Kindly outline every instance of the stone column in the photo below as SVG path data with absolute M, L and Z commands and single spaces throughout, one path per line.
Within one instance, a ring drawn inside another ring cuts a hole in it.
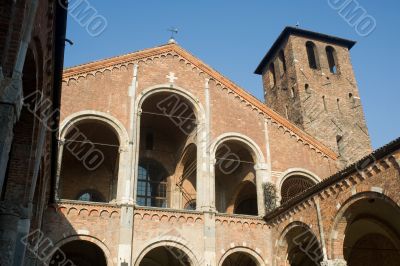
M 0 148 L 0 191 L 2 191 L 5 178 L 6 169 L 8 164 L 9 154 L 13 138 L 13 126 L 17 119 L 22 107 L 22 101 L 21 97 L 22 89 L 22 81 L 20 76 L 17 78 L 12 79 L 10 78 L 4 78 L 0 80 Z
M 59 147 L 58 151 L 57 162 L 56 177 L 54 191 L 54 196 L 56 201 L 58 201 L 60 198 L 60 179 L 62 164 L 62 160 L 64 149 L 65 139 L 60 139 L 59 142 L 58 147 Z
M 320 237 L 320 242 L 321 244 L 324 261 L 326 261 L 328 257 L 327 256 L 327 251 L 325 243 L 325 236 L 323 224 L 323 220 L 319 203 L 319 201 L 314 199 L 315 206 L 316 208 L 318 225 L 319 229 Z
M 127 159 L 123 164 L 124 170 L 120 168 L 119 175 L 123 173 L 123 176 L 118 176 L 118 178 L 123 178 L 124 182 L 119 182 L 118 191 L 119 197 L 117 201 L 121 204 L 121 214 L 119 231 L 118 260 L 117 265 L 124 265 L 129 266 L 133 264 L 132 251 L 133 226 L 134 205 L 136 201 L 136 187 L 137 183 L 136 179 L 137 171 L 136 171 L 138 164 L 139 140 L 140 120 L 141 111 L 135 110 L 136 96 L 136 91 L 138 84 L 137 75 L 138 77 L 138 66 L 136 63 L 133 68 L 133 75 L 131 84 L 127 91 L 130 98 L 130 110 L 129 117 L 130 121 L 129 128 L 129 143 L 127 143 L 126 152 L 121 149 L 122 153 L 119 155 L 122 156 L 123 152 Z
M 215 185 L 216 187 L 215 178 L 215 169 L 216 159 L 212 159 L 208 164 L 209 170 L 209 176 L 208 181 L 206 184 L 207 187 L 206 192 L 208 203 L 209 204 L 208 207 L 210 211 L 212 211 L 216 212 L 217 208 L 216 203 L 216 196 Z
M 216 237 L 215 216 L 215 212 L 204 212 L 204 246 L 204 260 L 202 265 L 209 265 L 211 266 L 216 265 Z
M 205 211 L 215 211 L 215 193 L 214 166 L 214 162 L 211 162 L 210 146 L 211 142 L 211 106 L 210 102 L 209 79 L 205 79 L 205 84 L 204 88 L 205 96 L 205 108 L 204 121 L 199 121 L 200 123 L 198 130 L 198 141 L 197 164 L 197 186 L 198 210 Z
M 256 172 L 256 181 L 257 199 L 258 211 L 258 215 L 262 217 L 265 215 L 265 209 L 264 202 L 265 204 L 264 193 L 263 188 L 265 183 L 267 182 L 268 170 L 267 164 L 263 163 L 259 164 L 255 164 L 254 168 Z
M 130 163 L 129 161 L 131 157 L 130 153 L 130 149 L 127 144 L 120 143 L 122 144 L 119 149 L 119 161 L 117 179 L 117 185 L 116 202 L 119 204 L 133 203 L 132 195 L 130 191 L 131 191 L 131 187 L 130 168 Z
M 14 255 L 15 249 L 17 244 L 18 228 L 19 221 L 22 216 L 22 212 L 21 208 L 12 203 L 6 202 L 0 202 L 0 261 L 0 265 L 5 266 L 9 266 L 13 265 L 14 259 Z

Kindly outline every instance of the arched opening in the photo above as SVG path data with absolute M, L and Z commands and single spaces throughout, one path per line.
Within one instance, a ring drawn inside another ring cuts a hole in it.
M 8 160 L 2 194 L 2 199 L 6 198 L 11 201 L 18 202 L 25 198 L 25 188 L 32 179 L 32 164 L 34 157 L 35 146 L 37 143 L 39 129 L 41 125 L 40 120 L 40 110 L 37 110 L 40 97 L 41 84 L 38 84 L 40 79 L 35 55 L 33 50 L 29 48 L 26 55 L 22 75 L 23 103 L 19 119 L 14 126 L 13 139 Z M 12 192 L 8 190 L 9 187 L 13 187 Z M 22 164 L 25 167 L 21 168 Z
M 234 214 L 254 215 L 254 216 L 258 215 L 257 195 L 256 186 L 255 184 L 249 181 L 245 181 L 242 183 L 244 183 L 236 197 L 234 208 Z
M 163 91 L 152 94 L 146 98 L 141 105 L 140 132 L 139 163 L 150 160 L 155 161 L 159 164 L 158 169 L 164 168 L 165 177 L 158 180 L 159 191 L 162 192 L 162 202 L 152 201 L 150 205 L 139 197 L 143 194 L 143 187 L 140 183 L 140 171 L 142 171 L 139 166 L 139 171 L 137 191 L 137 201 L 139 205 L 175 208 L 185 208 L 190 201 L 192 208 L 196 198 L 197 152 L 196 146 L 197 136 L 196 132 L 197 124 L 197 118 L 193 104 L 185 97 L 179 94 Z
M 298 174 L 286 177 L 281 186 L 281 204 L 285 204 L 284 203 L 305 191 L 311 187 L 316 184 L 314 181 L 307 177 L 302 175 L 296 175 Z
M 281 258 L 285 258 L 287 263 L 283 265 L 300 266 L 312 266 L 319 265 L 323 258 L 322 250 L 319 242 L 317 238 L 309 228 L 305 226 L 297 225 L 288 231 L 284 237 L 281 241 L 282 250 L 285 254 L 280 254 Z
M 309 41 L 306 44 L 306 49 L 308 58 L 309 66 L 312 69 L 319 69 L 319 63 L 317 50 L 316 46 L 313 42 Z
M 381 265 L 394 266 L 399 264 L 400 258 L 400 209 L 380 198 L 368 198 L 368 197 L 354 203 L 345 212 L 344 217 L 348 217 L 346 222 L 347 224 L 344 235 L 345 235 L 343 246 L 343 255 L 349 266 L 364 266 Z
M 268 69 L 268 73 L 269 83 L 271 88 L 275 87 L 276 83 L 276 76 L 274 63 L 271 63 Z
M 119 137 L 115 130 L 105 122 L 95 119 L 86 119 L 78 122 L 70 126 L 64 140 L 60 178 L 60 183 L 59 194 L 62 199 L 75 200 L 93 202 L 110 202 L 116 200 L 119 162 Z
M 335 74 L 338 72 L 338 68 L 337 61 L 336 53 L 335 49 L 331 46 L 327 46 L 326 48 L 326 52 L 329 68 L 331 73 Z
M 243 142 L 236 140 L 228 140 L 220 144 L 215 153 L 216 160 L 215 169 L 215 182 L 216 186 L 215 191 L 216 207 L 218 212 L 231 214 L 235 213 L 235 209 L 240 212 L 246 212 L 240 214 L 247 214 L 252 215 L 257 214 L 254 209 L 254 202 L 257 202 L 257 195 L 255 187 L 256 181 L 256 177 L 254 168 L 255 160 L 250 148 Z
M 222 266 L 256 266 L 258 265 L 254 258 L 250 255 L 244 252 L 235 252 L 231 254 L 223 261 Z
M 139 266 L 174 266 L 172 265 L 190 266 L 191 262 L 189 256 L 179 249 L 175 247 L 169 246 L 162 246 L 153 249 L 147 253 L 144 257 L 140 262 Z
M 285 55 L 283 50 L 282 49 L 279 53 L 278 58 L 279 58 L 280 72 L 282 76 L 285 72 L 286 74 L 286 64 Z
M 107 266 L 107 260 L 105 255 L 101 248 L 100 248 L 95 244 L 91 242 L 82 240 L 75 240 L 65 244 L 58 249 L 52 257 L 50 261 L 49 265 L 70 265 L 70 264 L 82 266 Z

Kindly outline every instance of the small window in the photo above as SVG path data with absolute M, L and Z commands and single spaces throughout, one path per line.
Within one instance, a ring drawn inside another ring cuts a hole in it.
M 275 68 L 274 63 L 271 63 L 269 67 L 269 81 L 271 88 L 275 87 L 276 83 Z
M 281 50 L 279 53 L 279 59 L 281 74 L 282 76 L 285 72 L 286 74 L 286 65 L 284 52 Z
M 323 103 L 324 109 L 324 111 L 327 111 L 327 107 L 326 100 L 325 96 L 322 96 Z
M 336 52 L 334 48 L 330 46 L 326 47 L 326 52 L 329 68 L 331 73 L 336 74 L 337 72 Z
M 317 51 L 316 47 L 314 43 L 310 41 L 309 40 L 306 44 L 307 56 L 308 56 L 309 66 L 312 69 L 317 69 L 319 68 L 318 64 L 318 60 Z
M 310 188 L 315 185 L 315 182 L 309 178 L 305 176 L 299 175 L 293 175 L 295 176 L 291 176 L 284 180 L 282 184 L 280 194 L 281 192 L 281 204 L 283 204 L 293 198 L 302 193 Z
M 137 199 L 138 205 L 143 206 L 147 206 L 160 207 L 164 208 L 167 207 L 167 177 L 168 175 L 164 168 L 158 163 L 154 161 L 144 161 L 140 162 L 138 170 Z
M 305 91 L 306 93 L 310 93 L 310 91 L 309 84 L 305 84 Z
M 336 137 L 337 146 L 339 154 L 339 155 L 343 155 L 344 148 L 344 144 L 343 137 L 344 136 L 338 135 Z
M 349 93 L 349 101 L 353 108 L 355 105 L 355 99 L 352 93 Z

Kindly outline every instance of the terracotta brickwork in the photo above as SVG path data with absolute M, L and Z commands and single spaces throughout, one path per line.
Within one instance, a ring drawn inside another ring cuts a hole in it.
M 60 76 L 64 46 L 60 47 L 59 42 L 65 31 L 65 10 L 61 9 L 60 4 L 64 1 L 1 1 L 0 6 L 0 121 L 1 126 L 0 135 L 0 185 L 1 189 L 0 210 L 0 254 L 0 265 L 20 265 L 34 263 L 26 252 L 27 247 L 22 244 L 21 238 L 42 227 L 43 213 L 50 200 L 52 192 L 51 187 L 52 155 L 57 147 L 54 143 L 55 134 L 49 128 L 54 129 L 59 122 L 56 117 L 57 102 L 59 89 L 57 76 Z
M 284 46 L 287 62 L 286 71 L 274 93 L 276 102 L 267 95 L 267 103 L 274 111 L 174 43 L 121 56 L 66 69 L 63 77 L 61 123 L 62 144 L 64 151 L 69 140 L 65 131 L 70 122 L 82 125 L 85 120 L 105 121 L 116 129 L 119 141 L 117 165 L 112 172 L 117 180 L 116 199 L 103 203 L 64 201 L 62 197 L 78 188 L 105 191 L 110 184 L 100 171 L 91 177 L 97 181 L 80 180 L 79 171 L 70 171 L 70 177 L 58 173 L 55 187 L 59 202 L 56 208 L 48 208 L 44 223 L 48 237 L 65 244 L 70 238 L 90 241 L 99 246 L 113 265 L 139 265 L 156 257 L 148 257 L 154 250 L 173 261 L 161 248 L 180 250 L 190 265 L 222 265 L 233 254 L 244 254 L 252 259 L 256 265 L 287 265 L 297 234 L 304 231 L 305 240 L 314 235 L 321 248 L 314 250 L 320 263 L 343 263 L 342 259 L 353 258 L 351 253 L 343 254 L 344 242 L 358 245 L 357 236 L 344 240 L 343 221 L 339 216 L 343 206 L 365 192 L 375 195 L 385 195 L 397 204 L 399 200 L 394 193 L 399 185 L 398 154 L 392 150 L 375 164 L 362 165 L 362 171 L 345 172 L 337 178 L 343 154 L 331 141 L 332 131 L 321 127 L 320 131 L 329 134 L 329 141 L 319 132 L 310 131 L 304 124 L 304 105 L 286 119 L 282 106 L 300 101 L 305 95 L 301 90 L 306 83 L 313 87 L 320 86 L 327 78 L 322 73 L 328 67 L 324 64 L 321 71 L 306 70 L 308 64 L 304 54 L 304 38 L 293 36 Z M 278 207 L 264 217 L 265 196 L 263 186 L 268 182 L 276 186 L 279 195 L 283 181 L 293 175 L 311 179 L 312 183 L 322 182 Z M 344 99 L 351 91 L 358 98 L 357 88 L 348 84 L 355 83 L 347 49 L 335 46 L 342 76 L 328 76 L 331 83 L 327 97 Z M 142 160 L 155 160 L 164 167 L 168 178 L 152 190 L 164 190 L 151 199 L 152 207 L 140 206 L 139 196 L 144 194 L 143 180 L 152 168 L 143 169 Z M 180 114 L 194 114 L 197 128 L 187 135 L 175 129 L 172 124 L 182 130 L 182 117 L 162 113 L 158 103 L 172 95 L 179 96 L 190 109 Z M 184 153 L 191 144 L 197 151 L 189 156 L 197 170 L 184 183 L 196 203 L 195 210 L 184 210 L 187 200 L 178 184 L 188 163 Z M 221 157 L 218 153 L 223 143 L 228 147 L 242 163 L 237 171 L 223 175 L 218 167 Z M 237 201 L 240 197 L 259 212 L 254 215 L 237 214 Z M 330 109 L 324 116 L 347 117 L 353 110 L 345 104 L 340 113 Z M 355 133 L 364 147 L 357 156 L 364 155 L 371 150 L 368 135 L 362 138 Z M 353 115 L 364 129 L 365 124 L 360 107 Z M 254 189 L 239 196 L 240 187 L 250 183 Z M 291 99 L 290 88 L 282 87 L 292 85 L 297 99 Z M 59 157 L 62 172 L 64 154 L 61 150 Z M 89 134 L 101 133 L 108 135 L 104 131 L 91 130 Z M 297 83 L 295 87 L 290 75 L 296 77 Z M 317 45 L 323 47 L 324 43 L 316 41 Z M 146 133 L 155 131 L 149 138 Z M 72 163 L 67 168 L 75 169 Z
M 263 79 L 265 98 L 267 105 L 322 142 L 340 155 L 340 160 L 344 165 L 348 165 L 371 152 L 371 146 L 362 108 L 359 92 L 350 57 L 350 49 L 353 43 L 343 44 L 334 38 L 326 38 L 321 41 L 321 37 L 298 35 L 297 31 L 292 35 L 288 36 L 276 43 L 277 47 L 268 62 L 264 62 Z M 315 46 L 316 69 L 310 67 L 306 46 L 309 41 Z M 336 65 L 332 73 L 328 61 L 327 49 L 333 49 L 333 57 Z M 280 60 L 279 52 L 283 52 L 286 61 Z M 274 67 L 274 76 L 271 72 L 272 63 Z
M 395 153 L 387 156 L 359 171 L 355 170 L 350 174 L 346 174 L 337 179 L 337 181 L 324 184 L 315 193 L 308 197 L 303 197 L 301 201 L 296 201 L 289 202 L 271 214 L 267 219 L 268 224 L 270 225 L 275 239 L 274 253 L 277 254 L 274 265 L 287 265 L 288 255 L 287 244 L 284 239 L 290 229 L 301 227 L 306 225 L 314 235 L 321 246 L 323 244 L 326 249 L 326 259 L 335 260 L 345 259 L 344 250 L 346 250 L 345 237 L 349 237 L 352 233 L 349 229 L 352 222 L 357 221 L 360 217 L 355 206 L 357 202 L 369 200 L 369 205 L 375 204 L 375 199 L 380 200 L 398 210 L 400 200 L 398 192 L 399 188 L 399 179 L 400 175 L 398 162 L 395 158 L 400 154 L 397 150 Z M 393 220 L 398 223 L 398 217 L 392 214 L 394 216 L 379 217 L 382 222 L 387 218 L 386 222 Z M 399 230 L 398 225 L 392 229 Z M 368 215 L 365 209 L 364 217 Z M 320 211 L 320 217 L 317 216 Z

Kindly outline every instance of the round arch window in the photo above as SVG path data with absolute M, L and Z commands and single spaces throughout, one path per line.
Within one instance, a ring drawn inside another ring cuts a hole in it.
M 281 201 L 282 205 L 284 203 L 305 191 L 311 187 L 316 184 L 312 181 L 312 180 L 304 176 L 291 176 L 284 181 L 281 188 Z

